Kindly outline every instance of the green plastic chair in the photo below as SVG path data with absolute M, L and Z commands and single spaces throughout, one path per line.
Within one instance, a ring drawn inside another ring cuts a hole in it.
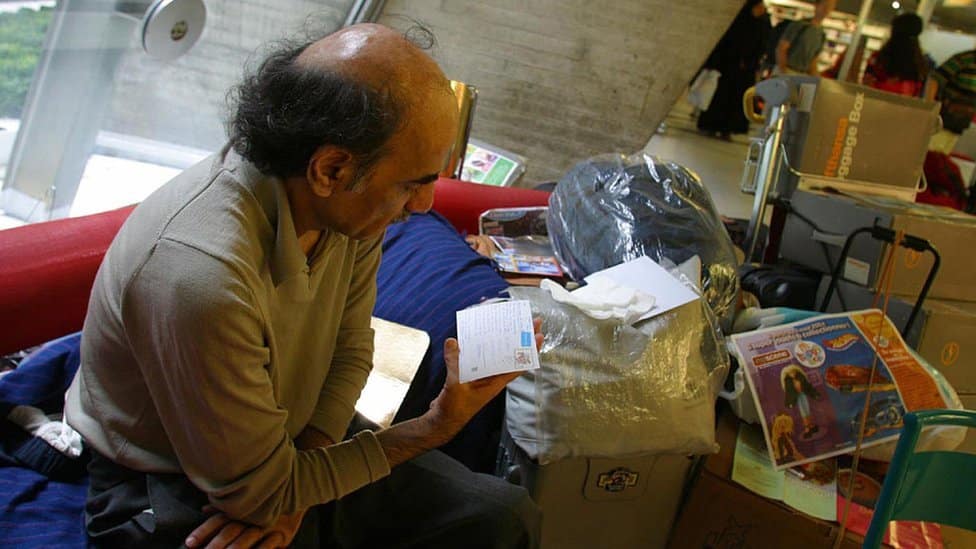
M 928 410 L 905 414 L 903 428 L 868 530 L 862 547 L 879 548 L 890 520 L 928 521 L 976 531 L 976 455 L 950 451 L 914 452 L 923 427 L 942 425 L 976 428 L 976 412 L 963 410 Z

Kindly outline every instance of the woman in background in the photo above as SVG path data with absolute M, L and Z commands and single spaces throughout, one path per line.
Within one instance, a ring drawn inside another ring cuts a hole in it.
M 862 84 L 881 90 L 906 96 L 921 97 L 935 94 L 925 94 L 925 84 L 930 68 L 930 63 L 921 49 L 918 38 L 923 28 L 923 20 L 913 13 L 905 13 L 897 16 L 891 21 L 891 36 L 880 50 L 870 57 L 862 80 Z
M 771 27 L 765 6 L 761 0 L 747 0 L 733 22 L 707 59 L 704 68 L 715 69 L 721 73 L 715 93 L 708 109 L 700 114 L 697 124 L 698 129 L 704 133 L 717 134 L 724 139 L 729 139 L 732 133 L 748 133 L 748 122 L 743 112 L 742 99 L 744 92 L 756 82 L 756 75 Z

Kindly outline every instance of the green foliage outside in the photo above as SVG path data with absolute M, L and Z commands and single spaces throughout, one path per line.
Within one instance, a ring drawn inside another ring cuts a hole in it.
M 39 10 L 24 8 L 12 13 L 0 13 L 0 118 L 19 118 L 36 67 L 41 54 L 46 29 L 52 18 L 53 9 L 44 7 Z

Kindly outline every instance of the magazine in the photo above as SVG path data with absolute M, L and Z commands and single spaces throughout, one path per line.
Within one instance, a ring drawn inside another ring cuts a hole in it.
M 493 256 L 500 269 L 507 272 L 562 277 L 563 272 L 555 256 L 548 238 L 544 236 L 532 235 L 515 237 L 491 236 L 490 239 L 498 250 Z
M 485 211 L 479 216 L 479 231 L 481 235 L 514 237 L 525 236 L 541 236 L 548 237 L 547 224 L 547 218 L 548 208 L 544 206 L 532 207 L 498 208 Z
M 513 273 L 559 277 L 563 276 L 563 271 L 556 257 L 548 237 L 546 227 L 547 207 L 528 207 L 524 208 L 502 208 L 489 210 L 481 214 L 479 227 L 482 235 L 487 235 L 497 251 L 491 255 L 502 271 Z
M 772 462 L 778 470 L 853 451 L 857 441 L 862 413 L 869 384 L 871 390 L 862 448 L 898 438 L 905 412 L 946 407 L 946 403 L 935 381 L 909 349 L 890 320 L 877 309 L 832 315 L 824 315 L 782 326 L 733 335 L 732 346 L 753 394 Z M 877 355 L 877 366 L 872 379 L 871 368 Z

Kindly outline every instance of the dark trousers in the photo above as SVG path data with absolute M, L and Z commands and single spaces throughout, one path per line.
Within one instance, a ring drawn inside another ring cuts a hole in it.
M 530 548 L 539 546 L 540 513 L 525 490 L 493 476 L 475 473 L 439 451 L 432 451 L 393 469 L 390 476 L 331 503 L 310 508 L 293 543 L 293 547 L 362 548 Z M 91 482 L 85 516 L 90 540 L 97 547 L 136 547 L 140 549 L 181 547 L 186 536 L 206 519 L 201 509 L 207 502 L 206 496 L 194 487 L 185 476 L 148 474 L 127 469 L 95 453 L 89 467 Z

